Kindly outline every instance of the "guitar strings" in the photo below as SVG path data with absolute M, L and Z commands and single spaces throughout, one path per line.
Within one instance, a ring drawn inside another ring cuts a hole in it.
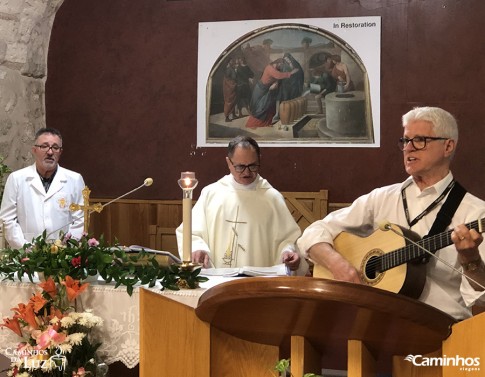
M 442 233 L 428 237 L 426 237 L 416 242 L 419 246 L 412 243 L 408 243 L 403 247 L 381 255 L 372 257 L 366 265 L 373 269 L 373 271 L 381 273 L 405 263 L 416 260 L 428 254 L 420 248 L 420 246 L 426 249 L 436 251 L 452 244 L 451 237 L 453 230 L 449 230 Z M 470 229 L 476 229 L 481 232 L 485 218 L 480 221 L 476 220 L 466 225 Z M 397 233 L 399 236 L 406 238 L 403 234 Z M 376 270 L 380 267 L 380 270 Z

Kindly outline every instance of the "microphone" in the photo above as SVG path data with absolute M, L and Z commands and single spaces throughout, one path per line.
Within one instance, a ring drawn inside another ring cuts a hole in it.
M 378 222 L 379 229 L 383 231 L 391 231 L 417 247 L 433 257 L 441 262 L 453 270 L 474 283 L 481 288 L 485 290 L 485 286 L 479 283 L 471 277 L 467 276 L 461 271 L 457 269 L 446 261 L 436 255 L 428 250 L 418 243 L 411 239 L 405 235 L 395 230 L 390 222 L 386 220 Z
M 94 212 L 94 211 L 98 212 L 98 213 L 102 211 L 102 209 L 108 205 L 113 203 L 138 190 L 143 187 L 147 187 L 152 185 L 153 183 L 153 179 L 151 178 L 146 178 L 143 183 L 143 184 L 128 192 L 104 204 L 96 209 L 92 209 L 88 211 L 88 216 Z M 73 218 L 70 222 L 55 230 L 49 233 L 46 237 L 47 240 L 51 235 L 52 235 L 56 233 L 62 229 L 66 226 L 73 224 L 75 221 L 79 220 L 84 217 L 84 212 L 83 215 Z

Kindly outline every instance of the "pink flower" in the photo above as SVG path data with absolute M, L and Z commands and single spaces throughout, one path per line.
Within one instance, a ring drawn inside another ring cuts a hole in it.
M 92 247 L 93 246 L 98 246 L 99 244 L 99 242 L 94 238 L 92 238 L 88 240 L 88 245 Z
M 65 234 L 63 238 L 63 242 L 65 243 L 70 239 L 72 238 L 72 234 L 69 232 Z
M 72 377 L 81 377 L 85 376 L 85 369 L 83 367 L 79 367 L 77 371 L 73 371 L 72 373 Z
M 45 331 L 41 333 L 37 340 L 37 347 L 40 349 L 45 349 L 51 346 L 62 343 L 65 340 L 66 336 L 64 333 L 59 333 L 55 331 L 50 325 L 49 328 Z
M 23 259 L 22 257 L 21 262 L 25 262 L 31 259 L 27 257 L 24 258 Z

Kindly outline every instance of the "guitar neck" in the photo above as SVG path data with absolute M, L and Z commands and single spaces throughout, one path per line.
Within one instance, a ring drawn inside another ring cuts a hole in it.
M 451 235 L 454 230 L 449 230 L 442 233 L 423 238 L 414 244 L 409 242 L 406 246 L 388 253 L 381 256 L 381 267 L 380 271 L 383 272 L 402 264 L 422 258 L 427 254 L 425 249 L 433 253 L 436 251 L 452 244 Z M 484 232 L 485 224 L 485 219 L 480 219 L 467 224 L 466 225 L 469 230 L 474 229 L 480 233 Z

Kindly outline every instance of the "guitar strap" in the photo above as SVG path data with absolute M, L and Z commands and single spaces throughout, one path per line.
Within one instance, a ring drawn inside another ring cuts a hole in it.
M 456 181 L 448 196 L 445 202 L 438 213 L 436 218 L 429 232 L 426 237 L 438 234 L 444 232 L 450 223 L 458 207 L 467 191 L 467 190 Z M 430 256 L 429 255 L 425 258 L 428 260 Z

